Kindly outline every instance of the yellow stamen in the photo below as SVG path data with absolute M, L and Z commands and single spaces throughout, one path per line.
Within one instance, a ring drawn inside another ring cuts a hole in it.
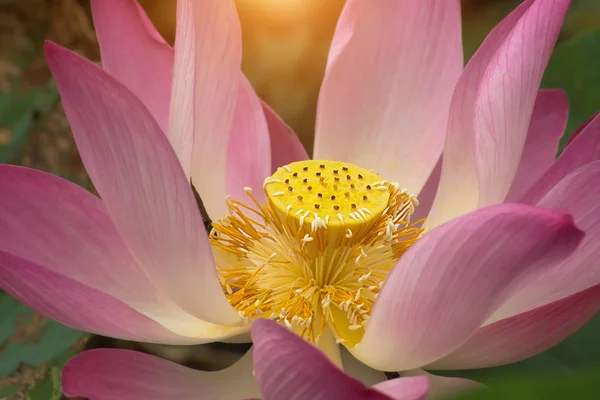
M 217 257 L 218 270 L 223 290 L 233 307 L 246 319 L 262 317 L 274 319 L 294 330 L 313 343 L 317 343 L 326 326 L 330 326 L 339 342 L 351 347 L 360 341 L 377 295 L 388 274 L 405 251 L 416 242 L 423 232 L 422 221 L 411 222 L 410 217 L 418 203 L 417 199 L 394 184 L 384 181 L 375 173 L 347 163 L 314 160 L 290 163 L 265 180 L 263 188 L 268 199 L 263 205 L 246 189 L 254 207 L 232 200 L 227 203 L 230 213 L 214 223 L 210 238 Z M 250 218 L 243 210 L 259 217 Z

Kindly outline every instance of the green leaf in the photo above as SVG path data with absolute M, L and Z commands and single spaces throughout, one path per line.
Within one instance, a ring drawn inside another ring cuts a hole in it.
M 11 398 L 16 395 L 19 389 L 20 388 L 16 385 L 9 385 L 5 386 L 0 386 L 0 398 Z
M 31 390 L 27 392 L 26 400 L 59 400 L 63 398 L 60 387 L 60 375 L 61 373 L 59 368 L 52 368 L 46 379 L 41 381 Z
M 0 398 L 12 398 L 18 395 L 27 400 L 57 400 L 64 399 L 60 391 L 60 370 L 66 361 L 76 354 L 76 345 L 86 333 L 71 329 L 60 324 L 42 317 L 4 292 L 0 291 L 0 343 L 0 378 L 6 378 L 0 380 Z
M 457 400 L 521 400 L 552 400 L 575 399 L 590 399 L 597 398 L 600 391 L 600 373 L 594 372 L 576 376 L 564 376 L 558 375 L 535 378 L 527 377 L 521 377 L 520 379 L 496 385 L 487 389 L 467 393 L 454 397 Z
M 577 128 L 600 109 L 600 30 L 596 30 L 589 33 L 580 35 L 557 46 L 551 58 L 542 82 L 542 88 L 561 88 L 565 90 L 569 98 L 570 110 L 566 134 L 561 143 L 561 149 L 568 138 Z
M 0 163 L 7 163 L 14 162 L 18 159 L 20 151 L 26 140 L 29 134 L 39 122 L 43 122 L 55 103 L 58 99 L 58 93 L 56 87 L 53 82 L 49 82 L 46 86 L 42 86 L 25 93 L 20 93 L 18 88 L 19 84 L 15 82 L 11 91 L 0 93 Z
M 0 378 L 15 374 L 21 363 L 31 366 L 53 365 L 56 361 L 63 361 L 73 354 L 72 346 L 81 338 L 84 333 L 64 326 L 54 321 L 48 320 L 33 312 L 21 303 L 4 293 L 0 293 L 0 313 L 3 317 L 0 321 Z

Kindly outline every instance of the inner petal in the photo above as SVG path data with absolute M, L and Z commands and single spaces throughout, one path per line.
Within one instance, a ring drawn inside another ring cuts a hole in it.
M 389 273 L 403 253 L 421 236 L 423 221 L 411 222 L 410 218 L 418 204 L 417 199 L 394 183 L 386 182 L 376 173 L 348 163 L 319 160 L 308 160 L 290 164 L 280 168 L 263 183 L 267 201 L 262 205 L 255 199 L 250 188 L 245 189 L 253 205 L 249 205 L 228 199 L 229 214 L 215 222 L 210 236 L 223 289 L 232 306 L 247 320 L 263 317 L 275 319 L 317 345 L 328 324 L 339 342 L 352 347 L 360 341 L 379 290 Z

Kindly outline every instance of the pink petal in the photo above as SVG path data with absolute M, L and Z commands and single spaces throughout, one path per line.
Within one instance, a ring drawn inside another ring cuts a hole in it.
M 214 219 L 223 216 L 226 212 L 225 204 L 227 152 L 239 88 L 241 65 L 241 29 L 234 1 L 207 0 L 191 2 L 194 31 L 194 70 L 193 79 L 180 83 L 191 86 L 193 90 L 193 144 L 191 174 L 192 180 L 202 199 L 210 216 Z
M 109 349 L 98 349 L 84 352 L 70 359 L 63 368 L 62 385 L 63 392 L 69 397 L 82 396 L 97 400 L 227 400 L 247 398 L 260 395 L 252 372 L 252 351 L 248 352 L 244 357 L 231 367 L 217 372 L 208 372 L 195 370 L 143 353 L 125 350 Z
M 496 312 L 489 322 L 495 321 L 530 310 L 543 305 L 551 303 L 596 285 L 600 284 L 600 269 L 596 266 L 600 255 L 600 184 L 600 161 L 595 161 L 571 173 L 545 195 L 538 205 L 547 208 L 571 214 L 578 228 L 585 232 L 585 238 L 575 253 L 563 262 L 551 268 L 544 274 L 531 281 L 525 283 L 514 296 Z
M 259 319 L 254 322 L 252 328 L 252 337 L 254 344 L 254 371 L 260 388 L 265 400 L 342 399 L 379 399 L 384 400 L 389 398 L 377 392 L 366 387 L 358 381 L 345 374 L 337 367 L 328 360 L 326 356 L 313 346 L 287 329 L 268 319 Z M 419 397 L 406 397 L 410 399 Z
M 117 229 L 126 244 L 157 286 L 163 289 L 182 309 L 208 322 L 224 324 L 233 324 L 239 321 L 239 316 L 228 302 L 221 289 L 201 216 L 192 191 L 174 152 L 160 129 L 144 106 L 123 86 L 95 65 L 75 54 L 49 42 L 46 47 L 47 59 L 60 91 L 66 114 L 70 122 L 80 153 L 95 186 L 98 190 Z
M 349 349 L 359 360 L 374 368 L 386 371 L 401 371 L 420 367 L 446 355 L 466 341 L 477 329 L 510 295 L 513 289 L 524 281 L 543 272 L 572 253 L 580 242 L 583 235 L 574 225 L 571 217 L 560 213 L 527 206 L 506 204 L 481 209 L 451 221 L 428 233 L 402 257 L 387 279 L 378 297 L 362 341 L 354 348 Z
M 566 126 L 568 115 L 568 101 L 565 91 L 560 90 L 546 90 L 540 91 L 537 97 L 519 166 L 505 202 L 516 202 L 540 179 L 555 160 L 558 149 L 559 141 L 563 134 Z
M 195 60 L 195 43 L 194 20 L 192 9 L 191 0 L 177 0 L 175 49 L 174 60 L 174 71 L 170 109 L 170 115 L 168 131 L 168 138 L 183 168 L 186 177 L 190 178 L 192 162 L 194 119 L 194 83 Z
M 566 147 L 560 156 L 536 183 L 518 202 L 529 204 L 536 204 L 545 196 L 547 192 L 569 174 L 578 168 L 592 162 L 600 159 L 600 114 L 589 121 L 586 125 Z
M 462 369 L 483 368 L 512 363 L 528 358 L 545 350 L 559 343 L 574 333 L 595 315 L 600 309 L 600 284 L 591 288 L 554 302 L 512 317 L 507 318 L 481 328 L 465 343 L 452 353 L 427 367 L 434 369 Z
M 432 227 L 480 207 L 504 201 L 516 173 L 524 147 L 525 139 L 542 75 L 557 37 L 569 4 L 571 0 L 529 0 L 522 4 L 499 24 L 489 35 L 467 66 L 457 86 L 452 102 L 449 125 L 444 153 L 444 162 L 439 190 L 428 225 Z
M 458 1 L 423 0 L 418 2 L 390 0 L 371 2 L 348 0 L 337 26 L 320 95 L 317 118 L 314 158 L 346 161 L 378 171 L 384 179 L 400 182 L 401 186 L 415 194 L 420 192 L 442 151 L 451 95 L 462 69 L 463 59 L 461 45 L 460 6 Z
M 178 2 L 174 85 L 169 137 L 188 177 L 191 175 L 194 184 L 211 218 L 218 219 L 226 213 L 225 198 L 228 194 L 236 198 L 244 198 L 243 187 L 261 188 L 264 178 L 270 175 L 269 143 L 268 130 L 260 101 L 241 70 L 241 36 L 238 17 L 233 2 L 222 2 L 213 0 L 198 2 L 183 0 Z M 260 190 L 254 193 L 260 197 Z
M 135 0 L 123 0 L 119 1 L 105 0 L 92 0 L 91 4 L 94 23 L 100 46 L 102 63 L 105 70 L 122 83 L 134 94 L 139 98 L 152 114 L 162 131 L 166 134 L 168 125 L 174 57 L 173 49 L 163 41 L 157 40 L 155 29 L 148 30 L 148 18 Z
M 180 336 L 170 331 L 111 296 L 33 263 L 0 250 L 0 287 L 23 303 L 48 317 L 73 328 L 107 336 L 137 341 L 182 344 L 196 342 L 193 338 Z
M 229 139 L 227 158 L 226 175 L 227 194 L 238 200 L 245 201 L 249 200 L 244 191 L 244 187 L 254 188 L 254 196 L 260 201 L 264 200 L 263 183 L 265 178 L 271 175 L 270 140 L 265 115 L 260 101 L 250 83 L 243 74 L 240 74 L 239 88 L 234 117 Z
M 293 162 L 305 160 L 309 158 L 305 149 L 297 136 L 291 128 L 283 122 L 281 118 L 271 108 L 267 103 L 262 102 L 263 109 L 268 126 L 270 137 L 271 159 L 271 170 L 273 174 L 277 168 Z
M 110 219 L 105 206 L 99 199 L 75 184 L 46 173 L 27 168 L 0 164 L 0 186 L 2 190 L 0 197 L 0 250 L 43 267 L 51 271 L 114 297 L 141 313 L 181 334 L 199 334 L 208 325 L 184 312 L 150 282 L 137 261 L 133 258 Z

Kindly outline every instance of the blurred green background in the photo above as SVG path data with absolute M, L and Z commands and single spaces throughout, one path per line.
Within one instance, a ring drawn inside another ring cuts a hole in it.
M 0 0 L 0 162 L 24 165 L 54 173 L 92 190 L 91 184 L 82 166 L 61 108 L 58 95 L 42 56 L 43 39 L 51 39 L 94 60 L 100 59 L 89 10 L 89 0 Z M 243 31 L 244 44 L 243 69 L 257 91 L 297 132 L 307 148 L 311 149 L 317 96 L 330 40 L 344 0 L 237 0 Z M 69 357 L 85 348 L 104 346 L 118 346 L 147 351 L 197 368 L 218 369 L 231 363 L 237 356 L 237 349 L 218 345 L 173 347 L 132 344 L 87 335 L 43 318 L 0 291 L 0 399 L 59 400 L 59 368 Z M 589 393 L 600 393 L 600 318 L 596 317 L 575 335 L 555 348 L 526 361 L 504 367 L 471 371 L 457 371 L 454 375 L 474 378 L 491 385 L 496 391 L 468 394 L 464 399 L 537 399 L 592 398 Z M 574 0 L 558 44 L 543 81 L 543 87 L 560 87 L 567 91 L 571 107 L 566 136 L 600 108 L 600 0 Z M 469 58 L 492 27 L 521 1 L 512 0 L 464 0 L 463 17 L 465 57 Z M 140 0 L 167 40 L 173 41 L 175 27 L 175 0 Z

